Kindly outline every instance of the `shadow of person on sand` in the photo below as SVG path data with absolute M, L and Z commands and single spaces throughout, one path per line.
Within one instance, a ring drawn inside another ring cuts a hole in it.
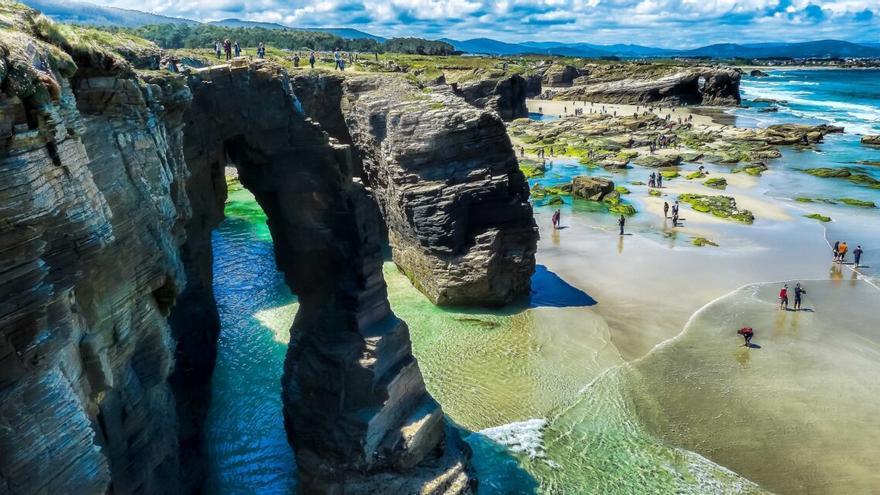
M 760 349 L 761 347 L 760 345 L 753 343 L 749 343 L 747 344 L 743 344 L 743 347 L 746 347 L 754 349 Z

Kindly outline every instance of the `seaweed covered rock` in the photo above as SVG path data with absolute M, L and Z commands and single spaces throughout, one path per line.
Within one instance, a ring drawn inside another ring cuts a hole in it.
M 603 178 L 583 176 L 573 177 L 571 184 L 571 192 L 572 196 L 593 201 L 600 201 L 613 192 L 615 188 L 613 181 Z
M 690 204 L 694 211 L 709 213 L 717 217 L 728 219 L 747 224 L 753 223 L 754 219 L 754 215 L 748 210 L 738 208 L 735 199 L 729 196 L 715 196 L 696 194 L 683 194 L 679 196 L 679 201 Z

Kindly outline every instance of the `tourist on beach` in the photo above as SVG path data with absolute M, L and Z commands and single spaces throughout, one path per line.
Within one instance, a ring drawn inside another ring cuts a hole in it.
M 839 260 L 842 264 L 843 263 L 845 262 L 845 258 L 848 250 L 848 246 L 844 240 L 839 246 Z
M 798 312 L 801 308 L 802 294 L 806 294 L 806 290 L 801 287 L 800 283 L 797 283 L 794 289 L 794 310 Z
M 668 218 L 668 214 L 670 206 L 669 206 L 668 202 L 664 202 L 663 208 L 664 212 L 664 218 Z
M 673 227 L 678 227 L 678 225 L 679 215 L 677 210 L 673 209 L 672 217 Z
M 233 48 L 235 57 L 239 57 L 241 54 L 241 48 L 239 42 L 236 40 L 233 45 Z
M 744 340 L 744 347 L 751 347 L 751 339 L 753 338 L 754 332 L 751 327 L 744 327 L 737 331 L 737 333 L 743 336 Z
M 840 241 L 836 241 L 834 244 L 832 251 L 833 257 L 833 259 L 835 262 L 839 260 L 839 251 Z
M 314 69 L 316 59 L 314 50 L 313 52 L 312 50 L 310 53 L 309 59 L 309 63 L 311 67 L 311 69 Z
M 561 217 L 561 211 L 560 209 L 556 209 L 553 214 L 551 219 L 552 223 L 554 229 L 558 229 Z
M 655 174 L 656 173 L 652 172 L 649 177 L 649 181 L 648 182 L 649 188 L 654 188 L 656 183 Z
M 860 260 L 863 253 L 863 248 L 859 245 L 857 245 L 857 248 L 853 251 L 854 257 L 854 267 L 857 268 L 860 266 Z
M 225 39 L 223 43 L 223 45 L 225 56 L 227 61 L 231 60 L 232 56 L 232 44 L 231 40 L 227 39 Z
M 658 188 L 662 188 L 662 183 L 663 177 L 662 179 L 662 174 L 658 172 L 656 176 L 656 187 Z
M 619 230 L 619 235 L 624 235 L 624 228 L 626 221 L 625 216 L 621 214 L 618 220 Z
M 788 295 L 788 285 L 784 284 L 779 294 L 780 305 L 779 308 L 781 310 L 787 310 L 789 302 Z

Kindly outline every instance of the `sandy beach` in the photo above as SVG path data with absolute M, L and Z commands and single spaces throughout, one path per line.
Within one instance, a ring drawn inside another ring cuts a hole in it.
M 574 115 L 574 109 L 583 109 L 583 113 L 604 113 L 613 115 L 616 111 L 619 116 L 647 112 L 650 107 L 645 105 L 612 104 L 606 103 L 595 103 L 580 101 L 548 100 L 538 99 L 527 99 L 526 104 L 530 113 L 539 113 L 561 117 Z M 692 121 L 695 126 L 710 126 L 715 124 L 710 116 L 699 113 L 699 110 L 693 110 L 697 107 L 678 106 L 674 107 L 665 106 L 661 107 L 653 107 L 653 114 L 664 118 L 668 113 L 673 120 L 694 116 Z

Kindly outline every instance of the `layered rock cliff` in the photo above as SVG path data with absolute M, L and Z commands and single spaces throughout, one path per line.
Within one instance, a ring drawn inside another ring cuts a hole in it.
M 328 121 L 335 137 L 354 146 L 357 166 L 378 200 L 387 229 L 394 261 L 416 286 L 435 303 L 446 305 L 503 305 L 529 293 L 538 233 L 528 199 L 528 185 L 519 169 L 504 126 L 497 114 L 478 110 L 458 97 L 455 89 L 441 84 L 420 90 L 403 79 L 391 76 L 326 76 L 304 75 L 295 78 L 296 93 L 308 115 L 319 122 Z M 339 114 L 327 114 L 335 104 Z
M 477 108 L 493 110 L 505 121 L 528 116 L 528 111 L 525 100 L 529 92 L 529 84 L 526 79 L 519 75 L 502 75 L 495 77 L 481 78 L 477 80 L 451 84 L 455 93 Z
M 42 32 L 32 11 L 16 11 L 15 30 L 7 29 L 0 36 L 2 93 L 0 107 L 0 312 L 0 491 L 6 493 L 151 493 L 178 486 L 179 473 L 176 407 L 168 379 L 174 363 L 174 343 L 166 316 L 186 278 L 179 254 L 190 207 L 182 186 L 187 173 L 180 149 L 179 107 L 189 103 L 188 89 L 166 94 L 154 86 L 131 76 L 130 66 L 118 56 L 97 51 L 89 55 L 72 49 L 73 59 L 97 62 L 87 70 L 78 70 L 70 54 L 36 38 Z
M 594 68 L 585 70 L 586 75 L 575 80 L 572 87 L 560 90 L 553 95 L 555 99 L 631 104 L 646 104 L 657 103 L 671 105 L 689 104 L 718 105 L 736 105 L 740 103 L 739 87 L 741 76 L 740 70 L 715 67 L 672 68 L 668 69 L 633 64 L 618 70 L 611 68 Z
M 11 28 L 0 33 L 0 144 L 0 456 L 0 493 L 177 493 L 199 489 L 199 428 L 208 399 L 205 388 L 213 367 L 218 326 L 212 290 L 210 231 L 220 222 L 225 192 L 222 168 L 231 163 L 266 212 L 279 268 L 300 301 L 282 381 L 285 421 L 297 460 L 302 491 L 320 493 L 465 493 L 473 490 L 468 451 L 427 391 L 411 351 L 407 325 L 391 313 L 381 269 L 384 212 L 395 249 L 405 253 L 400 266 L 411 266 L 443 302 L 487 296 L 485 303 L 497 303 L 527 290 L 536 237 L 523 182 L 498 116 L 472 108 L 449 91 L 408 106 L 396 98 L 419 93 L 398 79 L 352 82 L 341 101 L 353 148 L 329 138 L 322 128 L 302 115 L 285 73 L 275 65 L 243 61 L 184 74 L 136 70 L 144 62 L 139 51 L 126 60 L 115 50 L 87 40 L 104 36 L 98 32 L 73 39 L 20 5 L 1 17 Z M 351 177 L 360 158 L 374 193 Z M 442 118 L 432 105 L 447 101 L 452 111 Z
M 456 96 L 448 87 L 435 87 L 426 92 L 416 90 L 400 79 L 385 77 L 347 78 L 343 108 L 353 143 L 363 163 L 365 181 L 373 188 L 386 222 L 394 261 L 419 289 L 436 303 L 446 305 L 502 305 L 528 293 L 534 266 L 537 231 L 528 198 L 528 185 L 519 169 L 503 123 L 495 114 L 476 110 Z

